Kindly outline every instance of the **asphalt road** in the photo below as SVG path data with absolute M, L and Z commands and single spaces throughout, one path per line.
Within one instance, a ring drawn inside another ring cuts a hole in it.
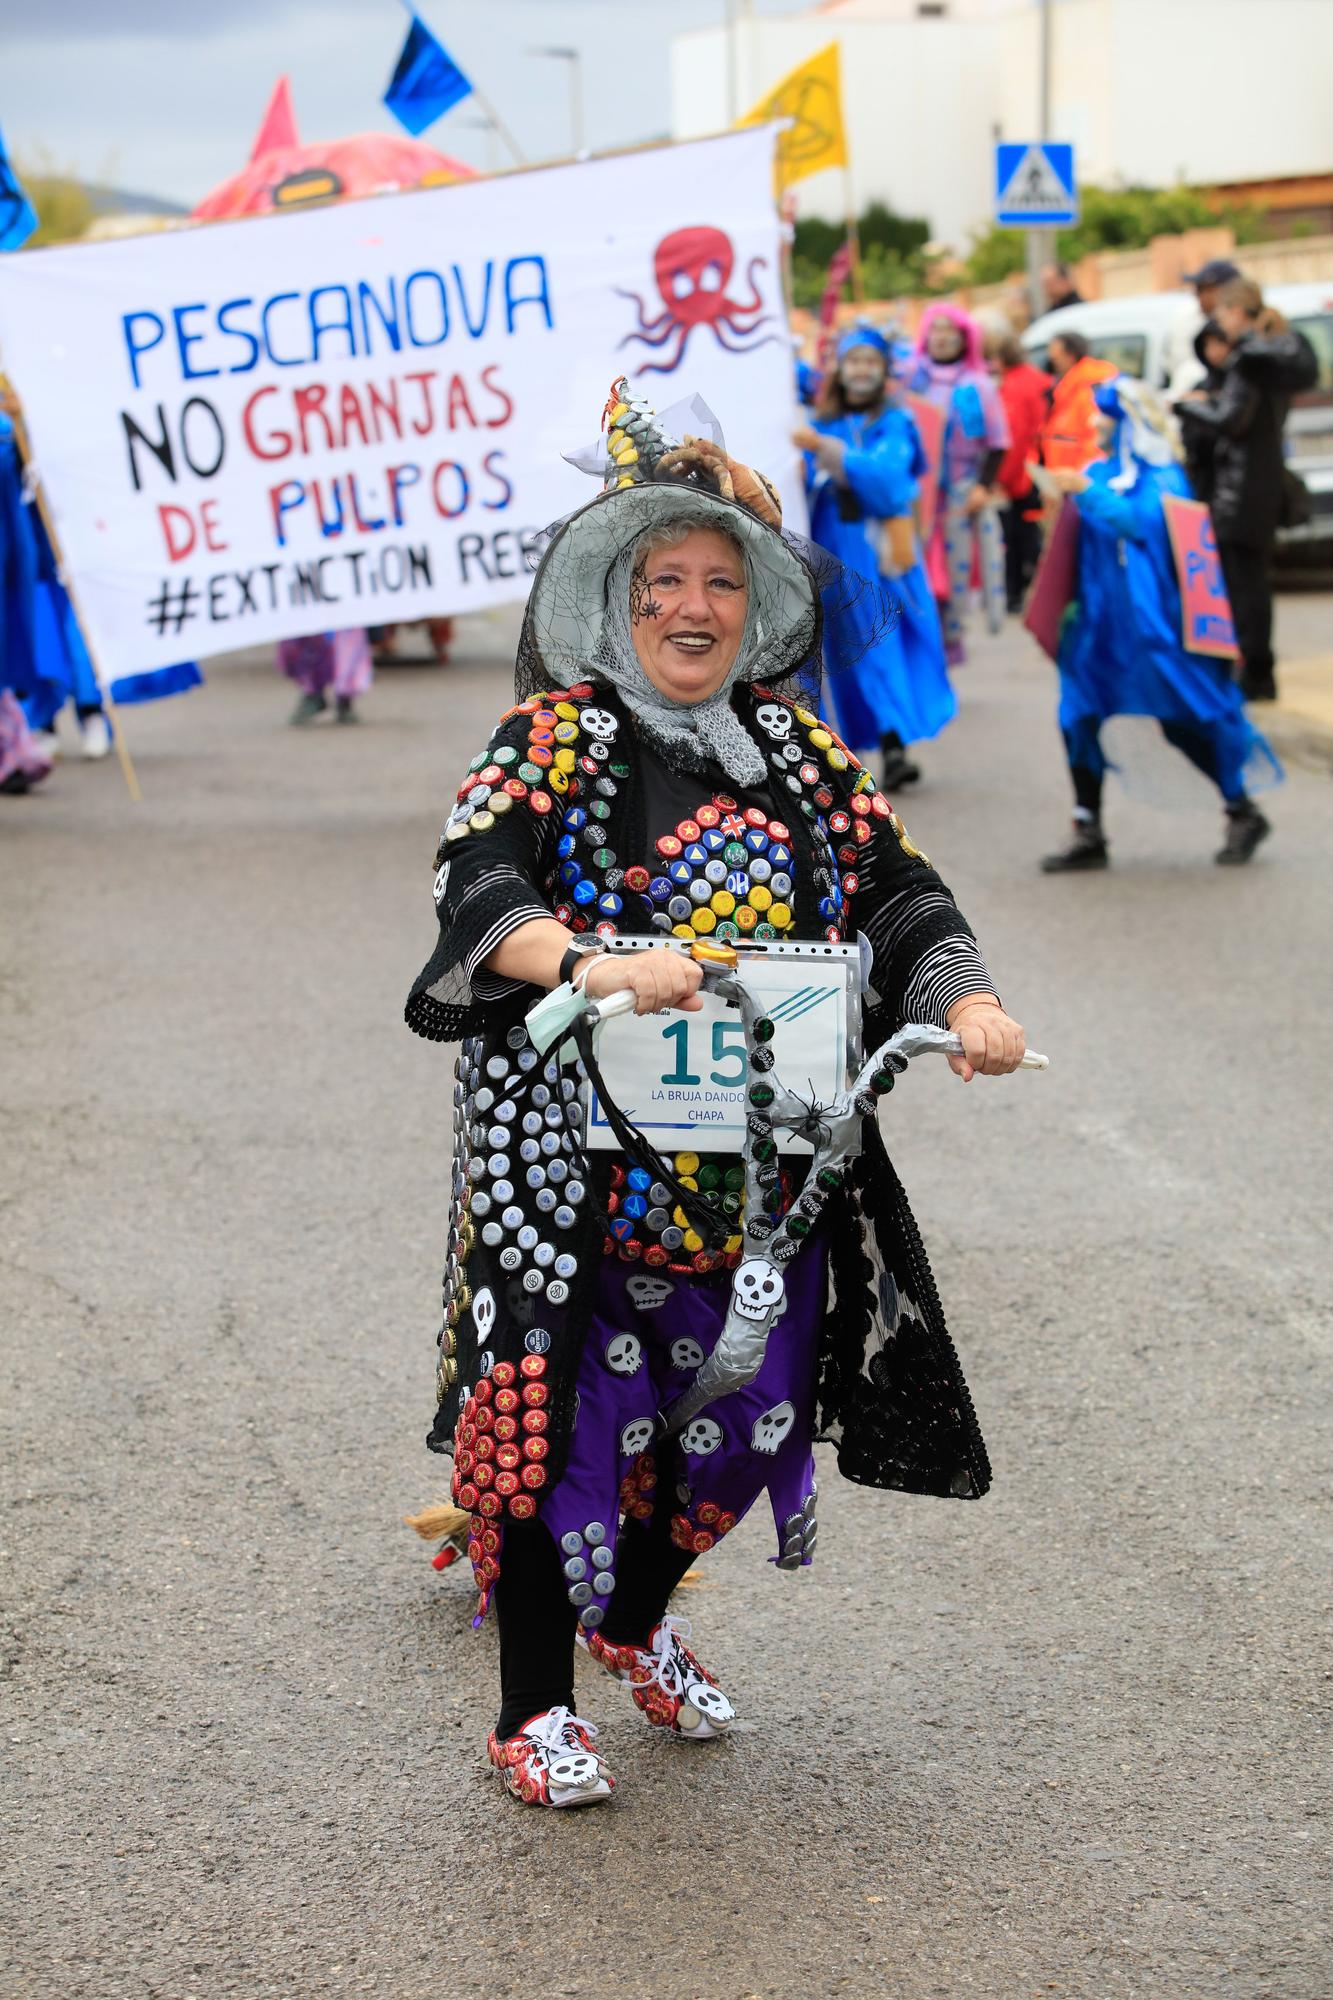
M 1104 878 L 1044 880 L 1034 864 L 1067 823 L 1050 671 L 1012 631 L 963 674 L 964 716 L 926 755 L 928 783 L 902 802 L 910 829 L 951 880 L 1049 1073 L 965 1086 L 922 1064 L 885 1109 L 997 1468 L 994 1493 L 976 1507 L 869 1493 L 825 1473 L 818 1564 L 793 1579 L 767 1565 L 772 1535 L 757 1516 L 705 1561 L 684 1594 L 698 1645 L 746 1720 L 726 1745 L 663 1742 L 585 1661 L 579 1695 L 620 1780 L 610 1808 L 546 1816 L 505 1801 L 483 1766 L 496 1652 L 459 1571 L 438 1578 L 400 1517 L 443 1490 L 425 1450 L 447 1178 L 449 1054 L 408 1036 L 400 1005 L 431 939 L 430 861 L 446 798 L 506 697 L 507 619 L 470 629 L 464 664 L 383 674 L 358 729 L 287 730 L 288 692 L 259 655 L 214 665 L 205 692 L 129 717 L 147 803 L 130 807 L 113 764 L 63 767 L 39 796 L 0 802 L 0 1043 L 6 1655 L 6 1996 L 438 2000 L 623 1995 L 628 2000 L 1018 2000 L 1038 1996 L 1323 2000 L 1333 1980 L 1319 1816 L 1328 1379 L 1330 794 L 1327 779 L 1297 770 L 1271 807 L 1278 831 L 1248 872 L 1213 867 L 1220 818 L 1204 793 L 1175 813 L 1111 800 L 1115 866 Z

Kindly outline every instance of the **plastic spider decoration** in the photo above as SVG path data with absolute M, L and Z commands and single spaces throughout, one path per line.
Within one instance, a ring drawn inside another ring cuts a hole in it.
M 779 338 L 777 331 L 749 338 L 772 319 L 755 282 L 755 272 L 767 262 L 759 255 L 750 260 L 745 276 L 753 297 L 748 301 L 737 301 L 726 294 L 736 260 L 730 237 L 716 227 L 699 225 L 672 232 L 658 244 L 654 258 L 654 275 L 665 311 L 653 318 L 647 317 L 644 302 L 636 292 L 620 289 L 617 295 L 633 300 L 639 313 L 639 326 L 620 342 L 621 349 L 636 341 L 645 347 L 663 350 L 663 358 L 639 362 L 639 373 L 672 372 L 680 366 L 695 328 L 707 325 L 720 346 L 730 353 L 745 353 Z

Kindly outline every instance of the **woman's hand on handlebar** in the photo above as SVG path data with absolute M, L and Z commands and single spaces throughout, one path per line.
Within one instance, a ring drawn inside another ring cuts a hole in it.
M 993 995 L 965 996 L 948 1009 L 947 1026 L 962 1039 L 963 1054 L 948 1057 L 950 1068 L 967 1083 L 976 1074 L 997 1075 L 1008 1074 L 1017 1069 L 1026 1047 L 1024 1029 L 1005 1013 Z
M 699 963 L 670 948 L 629 954 L 607 954 L 594 959 L 579 986 L 592 998 L 601 998 L 628 987 L 636 994 L 635 1014 L 646 1015 L 672 1006 L 683 1011 L 697 1011 L 703 1006 L 698 994 L 704 971 Z

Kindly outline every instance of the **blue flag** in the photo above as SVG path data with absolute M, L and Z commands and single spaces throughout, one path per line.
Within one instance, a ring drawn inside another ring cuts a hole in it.
M 0 252 L 19 249 L 38 227 L 38 216 L 10 164 L 0 135 Z
M 472 92 L 472 85 L 420 18 L 413 12 L 410 28 L 383 102 L 410 134 L 418 136 L 445 112 Z

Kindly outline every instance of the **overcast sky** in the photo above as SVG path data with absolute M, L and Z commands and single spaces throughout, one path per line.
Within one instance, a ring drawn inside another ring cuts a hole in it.
M 301 137 L 324 140 L 368 129 L 400 130 L 379 103 L 405 33 L 407 16 L 398 0 L 0 0 L 0 124 L 9 150 L 29 157 L 40 148 L 77 175 L 192 206 L 208 189 L 243 165 L 274 80 L 289 72 Z M 418 10 L 461 67 L 490 98 L 530 159 L 564 155 L 571 145 L 567 65 L 526 53 L 533 46 L 552 43 L 581 48 L 588 144 L 596 151 L 666 134 L 670 119 L 666 58 L 671 33 L 721 22 L 725 0 L 420 0 Z M 479 124 L 475 99 L 468 99 L 423 134 L 427 141 L 479 167 L 508 163 Z M 800 12 L 803 0 L 754 0 L 757 14 Z

